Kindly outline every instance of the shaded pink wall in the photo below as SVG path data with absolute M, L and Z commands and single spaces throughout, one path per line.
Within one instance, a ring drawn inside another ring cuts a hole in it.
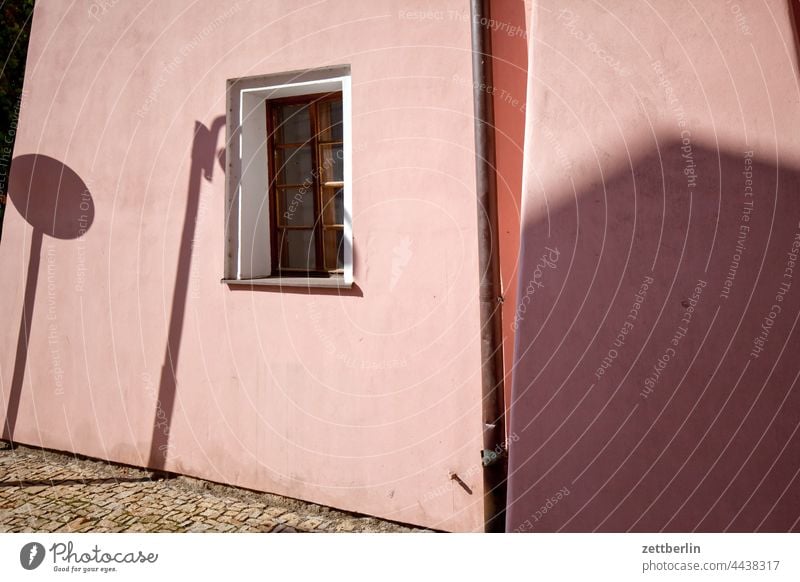
M 690 3 L 684 0 L 637 4 L 540 1 L 534 3 L 523 201 L 522 248 L 518 308 L 521 312 L 512 407 L 508 529 L 518 531 L 783 531 L 800 529 L 800 390 L 799 386 L 800 250 L 800 93 L 795 38 L 787 2 Z
M 85 4 L 37 3 L 15 156 L 43 154 L 66 165 L 86 186 L 94 202 L 94 224 L 80 239 L 64 240 L 44 236 L 38 268 L 28 274 L 32 232 L 16 206 L 9 204 L 0 255 L 0 289 L 8 322 L 0 338 L 2 413 L 15 415 L 14 440 L 137 465 L 143 464 L 426 526 L 456 530 L 482 530 L 480 370 L 469 10 L 461 1 L 249 2 L 120 2 L 89 13 Z M 210 128 L 225 112 L 225 79 L 341 64 L 352 65 L 353 103 L 355 291 L 350 294 L 235 290 L 220 284 L 223 264 L 224 174 L 212 155 L 225 144 Z M 27 368 L 14 379 L 21 318 L 25 296 L 32 303 Z M 170 361 L 178 367 L 174 406 L 163 400 L 173 389 Z M 24 172 L 13 169 L 12 188 L 25 192 Z M 472 488 L 471 496 L 449 479 L 454 471 Z M 177 265 L 188 280 L 175 300 Z M 25 281 L 35 281 L 35 296 Z

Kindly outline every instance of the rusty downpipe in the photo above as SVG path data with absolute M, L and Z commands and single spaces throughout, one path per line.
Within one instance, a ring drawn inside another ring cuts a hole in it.
M 491 52 L 491 34 L 489 0 L 471 0 L 471 24 L 475 139 L 476 157 L 476 185 L 478 220 L 479 288 L 481 334 L 483 450 L 481 454 L 483 467 L 485 532 L 503 532 L 505 528 L 507 461 L 505 450 L 505 406 L 503 392 L 504 381 L 501 308 L 502 296 L 500 277 L 495 149 L 494 114 L 491 90 L 493 86 Z

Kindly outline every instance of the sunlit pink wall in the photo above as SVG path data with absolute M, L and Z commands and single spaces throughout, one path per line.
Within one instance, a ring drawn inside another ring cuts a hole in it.
M 800 296 L 795 243 L 800 244 L 800 94 L 797 46 L 788 1 L 689 2 L 685 0 L 643 3 L 539 0 L 533 3 L 523 203 L 517 363 L 511 408 L 511 444 L 508 528 L 514 531 L 786 531 L 800 528 L 800 392 L 798 374 Z
M 165 469 L 412 523 L 450 530 L 482 529 L 480 370 L 470 44 L 468 5 L 458 0 L 323 2 L 179 1 L 163 2 L 37 3 L 15 155 L 44 154 L 64 163 L 86 183 L 96 206 L 91 230 L 77 240 L 44 239 L 14 440 L 136 465 L 148 464 L 154 422 L 167 448 L 160 450 Z M 168 429 L 158 401 L 169 324 L 188 193 L 195 122 L 208 126 L 225 112 L 225 79 L 341 64 L 352 65 L 353 103 L 355 294 L 234 290 L 220 283 L 223 272 L 224 174 L 216 163 L 210 180 L 199 180 L 199 196 L 185 304 L 185 315 L 178 330 L 177 394 Z M 32 232 L 12 203 L 7 209 L 0 258 L 0 286 L 6 324 L 0 338 L 2 412 L 8 409 Z M 453 485 L 449 473 L 457 472 L 473 493 Z
M 493 98 L 495 126 L 498 208 L 499 246 L 504 302 L 502 307 L 506 404 L 510 401 L 512 377 L 515 331 L 514 319 L 517 295 L 520 239 L 521 191 L 524 139 L 527 73 L 527 57 L 528 35 L 524 0 L 504 0 L 491 3 Z

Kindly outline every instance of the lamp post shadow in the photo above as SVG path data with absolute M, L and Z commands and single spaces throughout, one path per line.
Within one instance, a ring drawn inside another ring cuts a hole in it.
M 219 133 L 225 125 L 225 116 L 220 116 L 214 119 L 209 129 L 199 121 L 195 122 L 190 172 L 184 221 L 181 237 L 172 304 L 165 351 L 161 370 L 148 463 L 148 467 L 156 469 L 164 469 L 169 448 L 169 438 L 176 396 L 177 382 L 177 372 L 182 332 L 190 274 L 193 244 L 198 216 L 201 179 L 211 180 L 217 155 L 216 146 Z

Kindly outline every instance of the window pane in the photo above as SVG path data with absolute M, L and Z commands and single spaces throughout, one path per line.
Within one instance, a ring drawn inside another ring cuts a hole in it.
M 286 105 L 277 107 L 276 134 L 275 138 L 278 143 L 304 143 L 311 138 L 311 125 L 308 105 Z
M 344 220 L 343 203 L 343 189 L 337 188 L 323 187 L 323 220 L 326 225 L 343 225 Z
M 344 245 L 343 244 L 343 230 L 339 229 L 324 229 L 324 242 L 325 266 L 326 270 L 343 269 L 344 265 L 343 256 Z
M 316 265 L 316 255 L 313 230 L 283 230 L 282 242 L 280 260 L 280 267 L 286 269 L 291 269 L 314 270 Z
M 299 148 L 280 148 L 276 150 L 277 183 L 280 185 L 299 185 L 304 184 L 311 185 L 313 182 L 313 174 L 312 151 L 311 147 L 307 146 Z
M 341 99 L 332 101 L 325 101 L 318 104 L 318 124 L 320 131 L 319 139 L 322 141 L 339 141 L 343 140 L 342 105 Z
M 278 220 L 281 226 L 313 226 L 315 221 L 314 216 L 314 192 L 312 187 L 303 187 L 299 188 L 278 188 L 279 198 Z
M 328 182 L 339 182 L 343 181 L 343 149 L 341 145 L 321 145 L 320 150 L 321 159 L 320 162 L 323 183 Z

